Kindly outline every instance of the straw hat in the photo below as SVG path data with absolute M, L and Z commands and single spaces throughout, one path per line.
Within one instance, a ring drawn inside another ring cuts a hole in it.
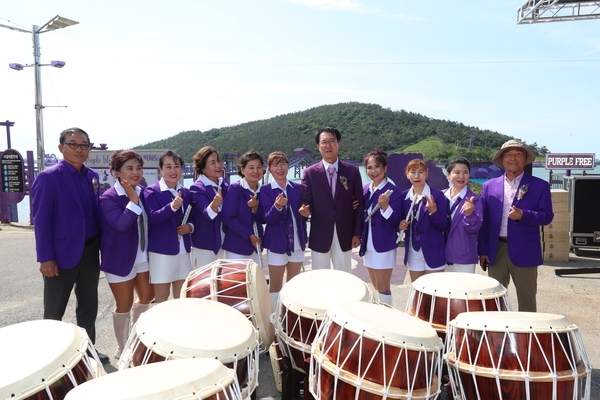
M 501 159 L 504 152 L 512 148 L 516 148 L 524 150 L 527 154 L 526 165 L 533 163 L 535 161 L 536 157 L 532 150 L 525 146 L 525 144 L 519 140 L 511 139 L 503 144 L 501 148 L 495 155 L 493 158 L 492 163 L 496 166 L 502 169 L 504 168 Z

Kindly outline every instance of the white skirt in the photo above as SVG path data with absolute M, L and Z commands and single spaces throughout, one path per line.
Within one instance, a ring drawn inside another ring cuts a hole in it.
M 191 271 L 190 253 L 186 253 L 175 255 L 167 255 L 150 252 L 148 253 L 150 274 L 150 283 L 155 284 L 160 284 L 169 283 L 180 280 L 185 280 Z
M 438 268 L 432 268 L 428 266 L 425 260 L 424 255 L 421 248 L 417 252 L 413 248 L 411 243 L 409 246 L 405 247 L 405 251 L 408 251 L 407 264 L 409 270 L 417 272 L 426 271 L 444 271 L 446 267 L 445 265 Z
M 291 253 L 291 255 L 277 253 L 270 251 L 272 250 L 267 250 L 267 255 L 268 265 L 275 266 L 285 266 L 289 262 L 303 262 L 305 257 L 304 256 L 304 251 L 298 249 Z
M 219 259 L 226 259 L 226 253 L 222 247 L 216 255 L 212 250 L 209 250 L 192 247 L 191 250 L 191 260 L 192 268 L 195 269 L 202 267 L 211 263 Z
M 147 262 L 138 263 L 133 265 L 132 269 L 128 275 L 123 277 L 118 275 L 105 272 L 104 273 L 108 283 L 120 283 L 129 281 L 134 279 L 138 273 L 149 272 L 149 266 Z
M 396 259 L 397 249 L 393 249 L 388 251 L 381 253 L 374 250 L 367 250 L 363 258 L 363 262 L 366 267 L 379 270 L 386 269 L 393 269 L 396 264 Z
M 259 261 L 259 255 L 255 252 L 249 255 L 245 255 L 231 252 L 227 251 L 226 254 L 226 259 L 228 260 L 249 259 L 253 260 L 256 264 L 262 265 Z M 262 254 L 261 256 L 260 255 L 262 261 Z

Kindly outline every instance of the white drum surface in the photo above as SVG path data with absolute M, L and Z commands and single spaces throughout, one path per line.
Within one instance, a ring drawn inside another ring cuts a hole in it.
M 452 299 L 496 298 L 499 294 L 505 295 L 507 291 L 496 279 L 487 276 L 469 273 L 455 272 L 443 272 L 445 273 L 427 274 L 420 277 L 412 283 L 412 289 L 422 293 Z
M 247 316 L 259 333 L 261 348 L 266 351 L 274 340 L 274 329 L 269 318 L 273 311 L 270 299 L 268 285 L 263 271 L 258 264 L 249 259 L 226 260 L 220 259 L 215 261 L 190 272 L 181 290 L 181 298 L 194 297 L 192 293 L 196 287 L 205 287 L 209 294 L 203 298 L 219 301 L 219 297 L 227 297 L 231 304 L 242 306 L 246 304 L 251 314 Z M 243 286 L 248 297 L 241 297 L 239 286 Z M 219 291 L 219 282 L 225 282 L 226 289 Z M 245 272 L 245 281 L 237 280 L 242 272 Z M 232 268 L 239 265 L 245 266 L 246 269 Z M 232 292 L 238 293 L 237 297 L 233 297 Z
M 86 350 L 95 353 L 85 330 L 73 324 L 54 320 L 34 320 L 4 327 L 0 329 L 0 354 L 4 362 L 0 370 L 0 398 L 5 398 L 25 396 L 44 391 L 46 387 L 69 374 L 71 369 L 83 359 L 85 364 L 85 368 L 93 377 L 106 374 L 98 362 L 87 355 Z
M 372 294 L 368 286 L 359 278 L 349 273 L 335 270 L 311 270 L 298 275 L 284 285 L 280 292 L 280 302 L 289 309 L 297 311 L 297 315 L 313 317 L 318 316 L 323 316 L 326 310 L 339 303 L 345 301 L 355 300 L 360 301 L 368 301 L 372 300 Z
M 203 399 L 219 393 L 219 399 L 236 400 L 242 399 L 240 389 L 235 378 L 235 372 L 227 368 L 218 360 L 203 358 L 189 358 L 149 364 L 113 373 L 85 383 L 70 391 L 64 400 L 138 400 L 175 399 L 179 400 L 190 399 Z
M 171 300 L 158 304 L 141 315 L 134 329 L 140 340 L 144 345 L 158 354 L 167 358 L 180 358 L 197 357 L 216 358 L 225 363 L 235 362 L 234 354 L 238 359 L 249 354 L 257 345 L 257 333 L 255 329 L 245 316 L 236 310 L 224 304 L 208 300 L 188 298 Z
M 326 318 L 330 318 L 333 322 L 345 329 L 368 338 L 398 347 L 413 348 L 417 350 L 423 349 L 433 351 L 442 349 L 444 344 L 430 324 L 415 317 L 404 313 L 396 309 L 373 303 L 359 302 L 345 302 L 333 307 L 326 312 Z

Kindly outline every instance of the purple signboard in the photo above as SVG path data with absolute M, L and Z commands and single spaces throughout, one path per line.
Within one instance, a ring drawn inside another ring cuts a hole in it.
M 545 167 L 547 170 L 558 169 L 563 170 L 593 170 L 595 167 L 595 153 L 550 153 L 546 155 L 546 160 Z

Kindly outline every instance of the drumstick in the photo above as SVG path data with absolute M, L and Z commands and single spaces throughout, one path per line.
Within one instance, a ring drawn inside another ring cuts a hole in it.
M 380 207 L 379 203 L 378 202 L 366 218 L 364 222 L 368 222 L 374 214 Z M 393 192 L 393 190 L 387 190 L 383 195 L 387 198 L 389 198 Z
M 191 210 L 191 204 L 189 204 L 184 214 L 184 216 L 181 224 L 180 225 L 182 226 L 186 224 L 190 214 Z M 181 235 L 178 236 L 181 237 Z
M 184 214 L 184 216 L 181 225 L 185 225 L 186 224 L 190 214 L 191 210 L 191 204 L 189 204 Z
M 414 208 L 414 205 L 420 200 L 421 196 L 416 194 L 415 195 L 412 202 L 407 214 L 407 219 L 408 219 L 412 216 L 412 212 Z

